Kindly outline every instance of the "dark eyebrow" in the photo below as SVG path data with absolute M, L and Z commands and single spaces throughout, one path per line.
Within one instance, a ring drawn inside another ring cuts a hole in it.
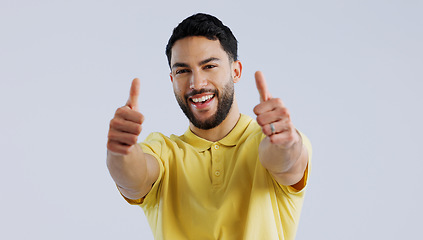
M 215 57 L 210 57 L 210 58 L 200 61 L 199 64 L 200 66 L 208 63 L 214 61 L 220 61 L 220 59 Z M 180 67 L 184 68 L 188 68 L 189 66 L 188 64 L 184 63 L 180 63 L 176 62 L 178 63 L 173 64 L 172 69 L 178 68 Z
M 200 62 L 199 65 L 203 65 L 213 61 L 220 61 L 220 59 L 215 57 L 211 57 L 211 58 L 206 59 Z
M 176 63 L 172 66 L 172 70 L 173 69 L 181 67 L 189 67 L 189 65 L 184 63 Z

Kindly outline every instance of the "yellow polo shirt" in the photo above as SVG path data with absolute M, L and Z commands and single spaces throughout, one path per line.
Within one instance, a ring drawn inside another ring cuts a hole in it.
M 278 184 L 261 164 L 258 158 L 258 145 L 265 136 L 259 125 L 250 117 L 242 114 L 234 129 L 224 138 L 216 142 L 211 142 L 195 135 L 188 129 L 184 135 L 167 137 L 159 133 L 151 133 L 141 145 L 144 152 L 152 155 L 157 159 L 160 166 L 160 176 L 144 199 L 136 200 L 125 199 L 130 203 L 140 205 L 143 209 L 151 227 L 155 239 L 169 239 L 173 240 L 186 239 L 229 239 L 249 239 L 253 240 L 262 239 L 294 239 L 302 206 L 305 188 L 299 191 L 289 186 L 283 186 Z M 311 159 L 311 145 L 306 136 L 302 134 L 303 143 L 307 148 Z M 308 166 L 304 177 L 306 184 L 309 173 Z

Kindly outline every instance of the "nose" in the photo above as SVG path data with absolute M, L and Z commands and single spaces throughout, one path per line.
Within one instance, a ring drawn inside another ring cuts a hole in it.
M 199 90 L 207 86 L 207 80 L 205 76 L 199 72 L 194 71 L 192 75 L 191 73 L 190 84 L 190 89 L 194 89 Z

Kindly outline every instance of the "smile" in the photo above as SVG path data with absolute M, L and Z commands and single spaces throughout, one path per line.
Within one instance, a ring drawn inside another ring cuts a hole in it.
M 204 110 L 208 109 L 211 105 L 216 95 L 211 93 L 208 93 L 204 94 L 197 94 L 189 98 L 190 105 L 199 110 Z
M 214 97 L 214 95 L 208 95 L 204 96 L 195 98 L 190 98 L 191 101 L 195 103 L 203 103 Z

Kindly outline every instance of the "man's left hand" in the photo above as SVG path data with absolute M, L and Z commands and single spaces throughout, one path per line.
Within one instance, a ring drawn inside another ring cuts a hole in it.
M 255 74 L 256 85 L 260 96 L 260 102 L 253 110 L 257 116 L 256 120 L 261 127 L 263 132 L 269 139 L 271 143 L 280 147 L 280 148 L 287 149 L 291 147 L 301 139 L 293 124 L 291 121 L 289 112 L 280 98 L 273 98 L 268 90 L 264 76 L 262 72 L 258 71 Z

